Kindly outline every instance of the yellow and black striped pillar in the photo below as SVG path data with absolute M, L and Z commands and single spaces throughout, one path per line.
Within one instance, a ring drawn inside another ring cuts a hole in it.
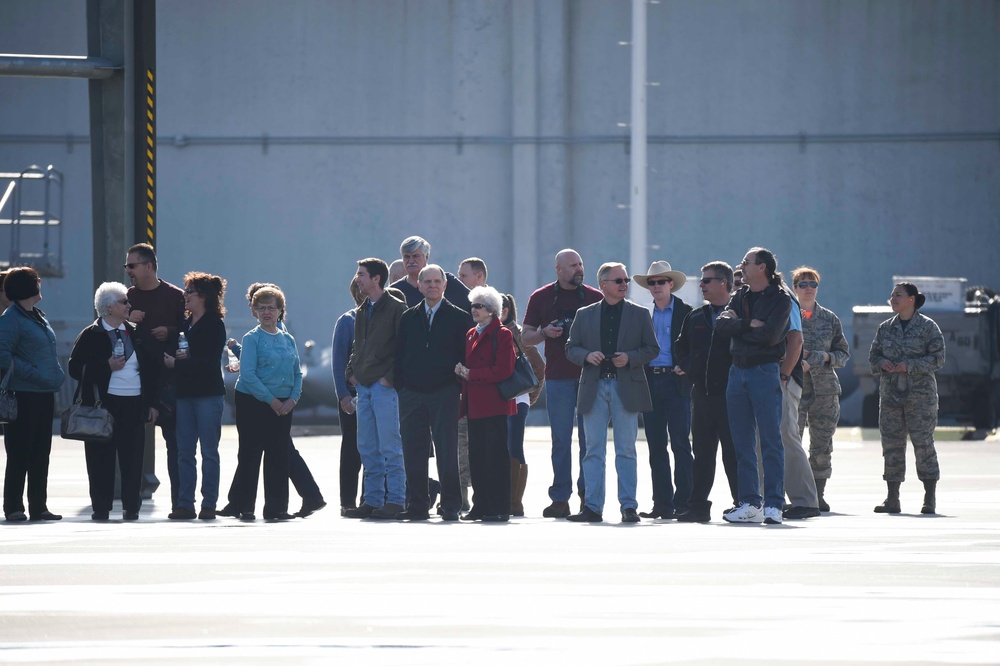
M 133 72 L 135 87 L 135 169 L 134 192 L 135 201 L 134 222 L 134 238 L 136 243 L 144 242 L 156 246 L 156 120 L 155 35 L 155 0 L 142 0 L 134 5 L 135 35 L 134 67 Z

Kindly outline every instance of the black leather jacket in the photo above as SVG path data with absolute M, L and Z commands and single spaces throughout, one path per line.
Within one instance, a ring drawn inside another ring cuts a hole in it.
M 684 319 L 679 336 L 674 343 L 674 364 L 679 365 L 693 384 L 693 391 L 708 396 L 724 395 L 728 384 L 728 375 L 732 360 L 729 348 L 730 341 L 728 337 L 717 335 L 710 319 L 713 315 L 712 306 L 707 304 L 694 310 Z
M 731 337 L 730 348 L 734 365 L 742 369 L 784 360 L 786 346 L 785 338 L 789 329 L 791 302 L 789 295 L 777 285 L 772 284 L 758 294 L 751 310 L 749 303 L 750 287 L 744 286 L 733 297 L 722 315 L 731 311 L 736 314 L 736 318 L 727 318 L 720 315 L 716 325 L 716 335 Z M 750 327 L 753 319 L 763 321 L 764 325 L 756 328 Z

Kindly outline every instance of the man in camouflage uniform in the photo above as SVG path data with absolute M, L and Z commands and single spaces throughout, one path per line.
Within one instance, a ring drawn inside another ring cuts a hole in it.
M 836 314 L 816 302 L 816 294 L 819 284 L 819 273 L 807 267 L 802 267 L 793 272 L 793 286 L 802 308 L 802 331 L 804 342 L 803 357 L 804 381 L 798 416 L 800 437 L 807 425 L 810 431 L 809 462 L 815 479 L 820 510 L 827 513 L 830 509 L 824 497 L 826 483 L 832 473 L 832 456 L 833 438 L 839 421 L 841 388 L 835 368 L 845 367 L 850 358 L 848 342 L 844 336 L 841 323 Z
M 918 477 L 925 485 L 925 498 L 922 513 L 935 513 L 935 488 L 940 472 L 934 442 L 934 431 L 937 425 L 938 397 L 935 374 L 945 363 L 945 342 L 939 327 L 934 321 L 915 311 L 923 304 L 923 294 L 908 295 L 902 284 L 895 286 L 890 302 L 898 314 L 880 325 L 871 346 L 869 356 L 872 373 L 879 377 L 880 414 L 879 419 L 884 462 L 884 478 L 888 487 L 888 498 L 874 510 L 879 513 L 900 513 L 899 488 L 905 477 L 905 455 L 907 434 L 913 444 Z M 896 300 L 916 299 L 910 320 L 902 319 Z

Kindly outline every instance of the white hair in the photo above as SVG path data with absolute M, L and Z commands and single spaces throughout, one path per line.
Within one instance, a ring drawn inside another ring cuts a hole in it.
M 469 299 L 470 303 L 481 303 L 485 305 L 490 313 L 497 316 L 501 313 L 502 307 L 502 296 L 495 288 L 488 286 L 478 286 L 469 291 Z
M 111 308 L 116 301 L 123 297 L 127 296 L 127 289 L 124 284 L 117 282 L 105 282 L 100 285 L 95 292 L 94 303 L 94 307 L 99 317 L 103 317 L 109 314 Z

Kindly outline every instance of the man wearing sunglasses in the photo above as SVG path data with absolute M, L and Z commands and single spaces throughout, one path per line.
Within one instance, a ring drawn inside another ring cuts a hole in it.
M 572 323 L 566 347 L 566 358 L 582 368 L 576 409 L 582 415 L 587 436 L 586 453 L 582 465 L 585 483 L 585 500 L 580 513 L 567 517 L 572 522 L 602 522 L 605 497 L 605 467 L 608 423 L 612 420 L 613 427 L 619 504 L 623 523 L 639 523 L 636 496 L 637 477 L 636 444 L 639 412 L 649 411 L 653 407 L 643 366 L 660 353 L 649 312 L 645 308 L 626 299 L 630 280 L 622 263 L 604 263 L 598 271 L 598 280 L 604 299 L 600 302 L 581 308 Z
M 688 510 L 692 487 L 692 470 L 693 462 L 690 438 L 691 417 L 690 386 L 688 380 L 674 373 L 676 357 L 675 343 L 681 332 L 682 324 L 693 308 L 673 294 L 686 283 L 686 274 L 672 269 L 667 261 L 654 261 L 646 274 L 633 277 L 637 284 L 649 290 L 653 298 L 651 310 L 653 325 L 660 351 L 645 369 L 652 401 L 652 409 L 643 413 L 644 426 L 648 448 L 653 490 L 653 506 L 651 511 L 641 513 L 642 518 L 670 519 Z M 672 485 L 668 439 L 674 458 L 674 476 Z
M 178 333 L 185 318 L 184 290 L 157 277 L 158 263 L 154 248 L 145 242 L 129 247 L 124 268 L 131 284 L 127 294 L 130 308 L 129 321 L 137 325 L 136 332 L 148 349 L 152 350 L 157 358 L 162 359 L 164 352 L 174 355 L 177 349 Z M 179 485 L 175 423 L 176 398 L 173 369 L 160 367 L 158 418 L 156 424 L 160 429 L 166 444 L 168 477 L 170 482 L 171 511 L 175 511 Z M 154 457 L 148 448 L 144 457 L 144 473 L 149 474 L 154 470 Z M 149 425 L 146 433 L 152 433 L 153 426 Z M 152 441 L 147 434 L 147 442 Z

